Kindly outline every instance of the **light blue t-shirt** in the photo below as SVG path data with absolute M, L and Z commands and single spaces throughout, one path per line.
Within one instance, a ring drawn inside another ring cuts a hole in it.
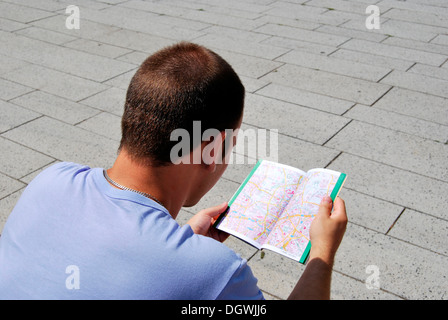
M 9 217 L 0 239 L 0 299 L 248 299 L 263 299 L 262 294 L 257 286 L 257 282 L 245 260 L 221 243 L 210 238 L 194 234 L 190 226 L 180 227 L 163 206 L 137 193 L 114 188 L 104 178 L 102 169 L 64 162 L 56 164 L 40 173 L 27 187 Z

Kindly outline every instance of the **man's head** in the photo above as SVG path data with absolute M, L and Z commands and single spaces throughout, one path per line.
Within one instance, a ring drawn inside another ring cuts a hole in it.
M 130 82 L 126 98 L 125 108 L 122 120 L 122 139 L 120 145 L 120 150 L 125 149 L 127 153 L 133 160 L 142 164 L 153 166 L 164 166 L 171 165 L 170 151 L 177 142 L 170 139 L 172 132 L 177 129 L 184 129 L 193 137 L 193 121 L 200 121 L 202 133 L 208 129 L 216 129 L 220 131 L 227 129 L 236 129 L 240 123 L 244 106 L 244 88 L 239 78 L 230 65 L 218 55 L 206 48 L 195 44 L 183 42 L 158 51 L 144 61 Z M 191 145 L 192 149 L 197 146 Z

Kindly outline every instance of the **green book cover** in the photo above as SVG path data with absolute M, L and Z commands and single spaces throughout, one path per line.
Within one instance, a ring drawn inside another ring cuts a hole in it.
M 266 249 L 274 251 L 305 264 L 311 248 L 309 237 L 309 230 L 315 215 L 317 214 L 320 202 L 325 195 L 329 195 L 334 200 L 338 195 L 346 179 L 346 174 L 327 169 L 312 169 L 306 172 L 296 168 L 282 164 L 260 159 L 229 201 L 229 208 L 219 218 L 215 223 L 215 227 L 239 238 L 260 249 Z

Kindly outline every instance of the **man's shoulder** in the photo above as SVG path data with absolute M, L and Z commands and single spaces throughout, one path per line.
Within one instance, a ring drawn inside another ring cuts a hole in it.
M 89 166 L 76 163 L 72 162 L 58 162 L 48 167 L 41 172 L 38 176 L 43 175 L 66 172 L 71 172 L 69 173 L 85 171 L 91 169 Z
M 48 167 L 43 170 L 31 181 L 30 185 L 41 183 L 45 183 L 49 182 L 53 185 L 58 182 L 63 180 L 63 177 L 66 176 L 67 178 L 72 177 L 81 172 L 86 171 L 92 169 L 88 166 L 79 164 L 72 162 L 58 162 Z

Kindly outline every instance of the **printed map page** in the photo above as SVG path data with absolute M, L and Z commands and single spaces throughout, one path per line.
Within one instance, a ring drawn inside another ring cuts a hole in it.
M 289 201 L 293 196 L 305 172 L 292 167 L 264 160 L 254 170 L 249 180 L 244 184 L 240 188 L 230 202 L 230 207 L 229 211 L 218 227 L 219 229 L 235 235 L 248 242 L 258 248 L 266 241 L 268 235 L 272 230 L 278 218 L 283 211 Z
M 314 169 L 309 171 L 295 192 L 289 203 L 267 239 L 265 246 L 266 248 L 280 253 L 299 261 L 308 246 L 309 240 L 309 231 L 313 218 L 317 214 L 321 200 L 326 195 L 330 195 L 338 180 L 341 173 L 324 169 Z

